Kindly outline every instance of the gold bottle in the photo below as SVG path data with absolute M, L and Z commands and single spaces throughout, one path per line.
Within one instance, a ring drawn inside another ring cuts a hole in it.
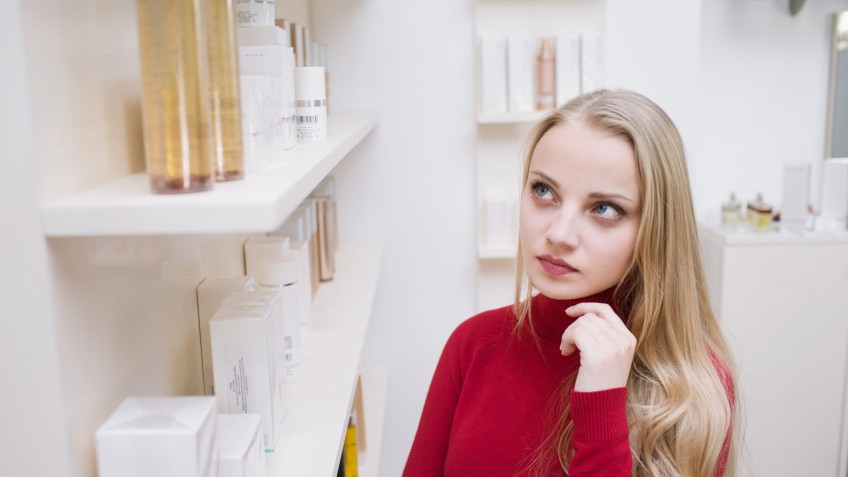
M 244 172 L 238 64 L 235 36 L 235 14 L 233 0 L 204 0 L 209 76 L 209 92 L 211 124 L 210 134 L 216 182 L 243 179 Z
M 143 94 L 143 120 L 146 163 L 153 193 L 180 193 L 201 191 L 211 189 L 214 183 L 208 133 L 209 111 L 205 41 L 203 22 L 202 0 L 137 0 Z

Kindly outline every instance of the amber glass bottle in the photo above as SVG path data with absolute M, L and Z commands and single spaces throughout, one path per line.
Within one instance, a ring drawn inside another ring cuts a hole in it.
M 137 0 L 142 79 L 144 140 L 147 168 L 153 193 L 180 193 L 201 191 L 211 189 L 214 182 L 209 139 L 209 100 L 207 78 L 206 50 L 203 20 L 202 0 Z

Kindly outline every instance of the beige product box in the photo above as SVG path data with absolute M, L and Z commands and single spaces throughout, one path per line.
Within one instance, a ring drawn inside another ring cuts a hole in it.
M 273 322 L 270 308 L 251 307 L 247 308 L 225 307 L 218 310 L 210 322 L 213 367 L 216 384 L 216 397 L 218 413 L 257 413 L 262 415 L 262 444 L 266 453 L 275 452 L 285 416 L 278 390 L 276 368 L 276 354 Z
M 217 456 L 218 464 L 218 477 L 265 477 L 264 453 L 260 438 L 261 414 L 219 414 L 217 418 L 216 431 L 218 452 Z
M 216 417 L 215 408 L 215 399 L 211 397 L 127 397 L 96 431 L 95 435 L 98 475 L 102 477 L 215 477 L 217 473 L 215 434 Z

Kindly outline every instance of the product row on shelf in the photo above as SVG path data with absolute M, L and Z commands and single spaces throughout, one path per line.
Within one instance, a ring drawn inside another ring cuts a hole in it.
M 276 466 L 286 461 L 279 456 L 298 430 L 290 412 L 290 388 L 311 372 L 303 351 L 311 345 L 313 300 L 322 283 L 329 283 L 335 278 L 338 243 L 334 182 L 328 176 L 279 228 L 265 235 L 214 238 L 202 244 L 202 260 L 175 259 L 162 262 L 160 279 L 152 286 L 150 301 L 155 313 L 177 317 L 196 337 L 186 346 L 194 372 L 185 377 L 202 390 L 203 396 L 143 397 L 129 396 L 96 431 L 98 471 L 101 477 L 143 475 L 217 476 L 280 475 Z M 355 436 L 346 437 L 355 454 L 347 457 L 347 475 L 356 475 Z M 193 296 L 192 306 L 186 306 L 186 289 Z
M 571 98 L 603 86 L 605 81 L 604 39 L 599 35 L 575 35 L 571 34 L 540 37 L 520 36 L 484 36 L 479 40 L 480 74 L 480 122 L 488 122 L 488 118 L 495 117 L 499 114 L 524 114 L 534 111 L 549 111 Z
M 327 98 L 326 45 L 312 42 L 308 26 L 275 17 L 274 1 L 217 0 L 210 2 L 138 2 L 138 23 L 141 64 L 143 128 L 146 164 L 152 191 L 158 193 L 206 192 L 217 182 L 240 180 L 248 173 L 259 171 L 284 150 L 293 148 L 299 142 L 325 141 L 327 137 Z

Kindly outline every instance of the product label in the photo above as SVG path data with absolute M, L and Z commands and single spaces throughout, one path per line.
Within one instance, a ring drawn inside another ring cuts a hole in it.
M 306 108 L 301 107 L 297 109 L 295 119 L 298 140 L 304 141 L 315 140 L 321 140 L 326 139 L 327 132 L 326 127 L 327 121 L 325 108 L 314 108 L 316 107 Z
M 231 413 L 249 413 L 250 404 L 250 387 L 248 378 L 251 363 L 250 362 L 246 347 L 230 347 L 225 350 L 225 354 L 226 366 L 229 374 L 227 382 L 228 410 Z

